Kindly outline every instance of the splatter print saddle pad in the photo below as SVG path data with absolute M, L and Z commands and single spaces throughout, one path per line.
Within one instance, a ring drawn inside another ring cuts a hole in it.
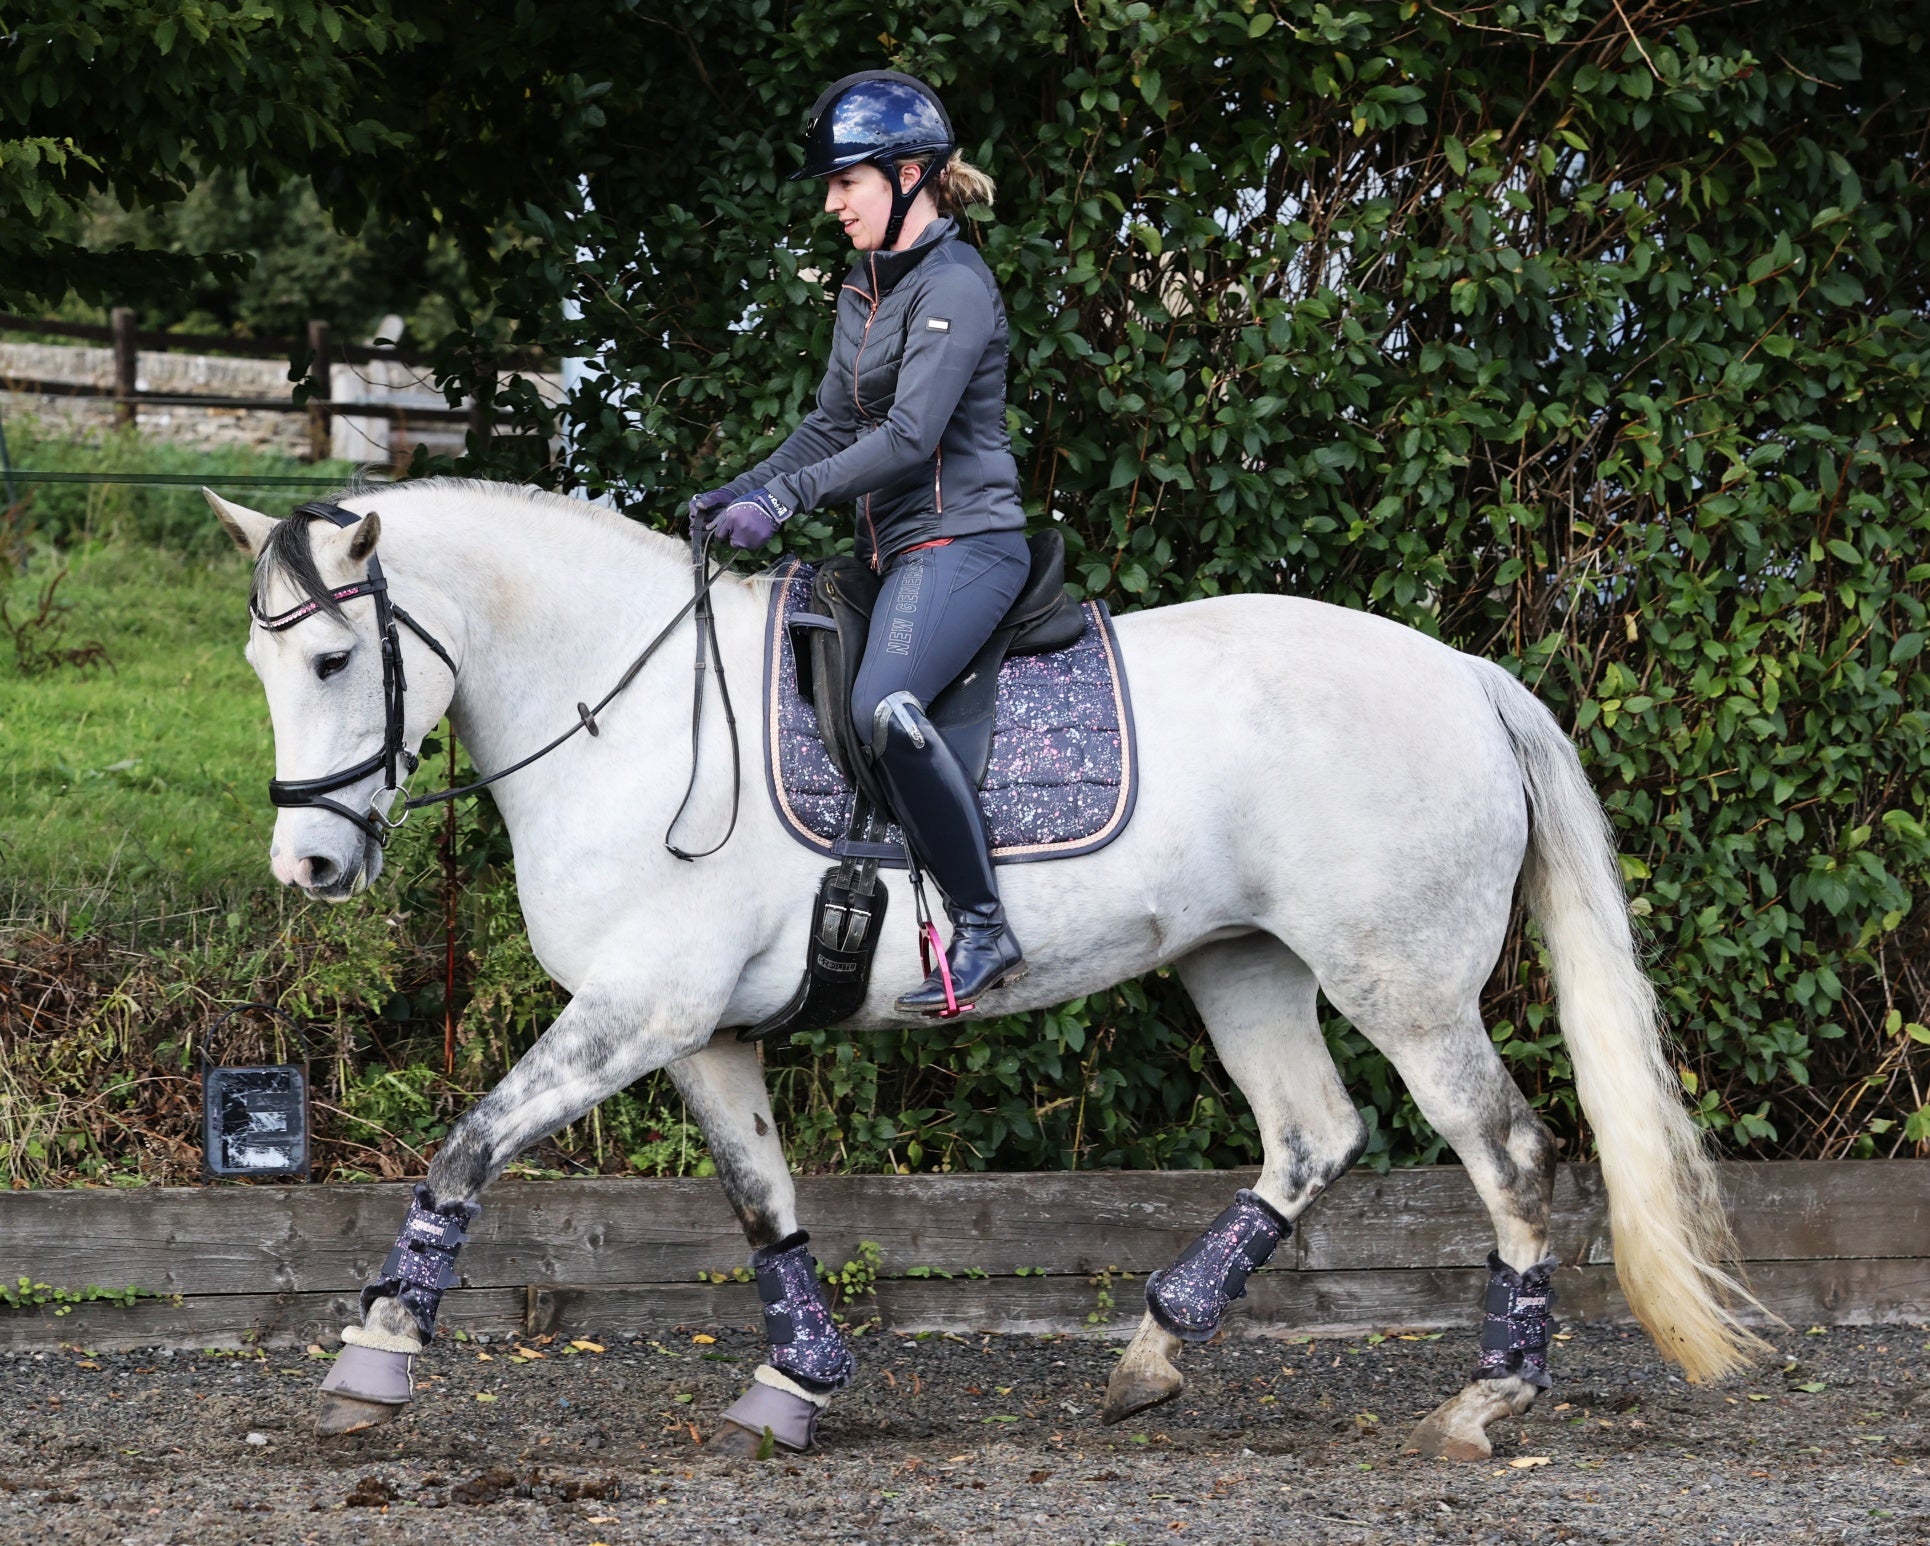
M 1075 643 L 1057 652 L 1007 659 L 1001 671 L 991 756 L 979 796 L 998 864 L 1029 862 L 1091 853 L 1111 842 L 1127 824 L 1135 802 L 1137 773 L 1131 708 L 1111 620 L 1103 603 L 1088 601 L 1086 630 Z M 764 672 L 765 761 L 767 786 L 785 828 L 805 847 L 835 858 L 853 812 L 854 792 L 823 747 L 814 707 L 800 692 L 788 621 L 793 612 L 811 609 L 812 566 L 792 558 L 779 570 L 767 618 Z M 901 845 L 901 833 L 893 826 L 888 841 Z

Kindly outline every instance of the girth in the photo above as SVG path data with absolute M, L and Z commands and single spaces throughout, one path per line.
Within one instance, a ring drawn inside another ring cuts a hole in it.
M 1031 567 L 1027 582 L 999 625 L 953 683 L 928 706 L 927 714 L 976 784 L 983 781 L 991 756 L 1000 667 L 1008 657 L 1047 653 L 1076 643 L 1086 628 L 1086 613 L 1064 589 L 1064 539 L 1055 527 L 1029 537 Z M 851 702 L 881 584 L 880 578 L 856 558 L 832 558 L 816 569 L 812 594 L 819 611 L 794 613 L 789 620 L 801 692 L 813 705 L 826 750 L 841 772 L 878 807 L 890 808 L 864 754 L 871 728 L 853 723 Z

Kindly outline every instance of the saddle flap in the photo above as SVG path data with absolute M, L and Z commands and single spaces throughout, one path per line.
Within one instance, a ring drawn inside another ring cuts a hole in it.
M 808 626 L 809 692 L 827 752 L 844 777 L 883 804 L 882 790 L 878 788 L 863 750 L 867 728 L 852 724 L 850 705 L 871 619 L 881 585 L 879 578 L 855 558 L 841 557 L 825 561 L 813 577 L 812 594 L 821 620 Z M 805 691 L 806 670 L 799 655 L 800 691 Z

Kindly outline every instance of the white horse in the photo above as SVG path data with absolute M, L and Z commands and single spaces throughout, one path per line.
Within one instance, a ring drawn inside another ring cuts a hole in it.
M 987 1015 L 1048 1007 L 1170 963 L 1194 1000 L 1224 1067 L 1252 1105 L 1265 1152 L 1255 1191 L 1277 1221 L 1294 1219 L 1359 1156 L 1367 1135 L 1321 1036 L 1315 1001 L 1320 992 L 1397 1067 L 1423 1114 L 1454 1148 L 1493 1218 L 1502 1338 L 1535 1324 L 1504 1288 L 1546 1256 L 1556 1148 L 1499 1061 L 1479 1013 L 1479 994 L 1502 948 L 1517 880 L 1544 932 L 1583 1109 L 1600 1149 L 1621 1287 L 1660 1350 L 1695 1379 L 1732 1370 L 1761 1345 L 1738 1318 L 1753 1300 L 1723 1269 L 1730 1242 L 1711 1166 L 1664 1054 L 1653 991 L 1638 963 L 1609 830 L 1573 749 L 1551 715 L 1506 671 L 1381 618 L 1305 600 L 1250 594 L 1147 610 L 1116 621 L 1140 732 L 1138 808 L 1127 831 L 1096 854 L 1002 870 L 1002 892 L 1032 970 L 981 1005 Z M 700 1125 L 750 1244 L 766 1248 L 798 1231 L 794 1192 L 756 1048 L 717 1028 L 755 1024 L 794 990 L 821 860 L 789 837 L 750 779 L 736 836 L 711 858 L 681 863 L 662 842 L 687 778 L 691 678 L 683 646 L 662 652 L 586 734 L 497 785 L 532 947 L 572 1002 L 514 1069 L 457 1123 L 429 1167 L 425 1205 L 457 1220 L 517 1153 L 653 1070 L 667 1069 Z M 364 579 L 378 540 L 395 601 L 449 656 L 400 631 L 408 688 L 401 732 L 412 749 L 445 713 L 479 769 L 503 768 L 570 725 L 691 597 L 691 560 L 682 545 L 602 509 L 528 488 L 432 479 L 343 497 L 346 524 L 272 518 L 207 495 L 227 531 L 256 559 L 256 606 L 274 614 Z M 384 736 L 383 676 L 371 602 L 354 598 L 277 631 L 254 627 L 247 652 L 270 702 L 279 777 L 310 780 L 370 758 Z M 278 880 L 339 902 L 376 880 L 382 852 L 343 815 L 310 805 L 280 811 L 270 856 Z M 396 1297 L 378 1296 L 344 1340 L 395 1359 L 401 1378 L 341 1386 L 323 1401 L 322 1431 L 345 1432 L 399 1412 L 426 1325 Z M 1547 1376 L 1489 1368 L 1419 1425 L 1409 1443 L 1426 1453 L 1485 1457 L 1488 1423 L 1528 1410 Z M 1102 1415 L 1109 1422 L 1178 1394 L 1180 1340 L 1148 1313 L 1112 1378 Z M 720 648 L 747 681 L 760 658 L 769 586 L 726 575 L 713 590 Z M 690 846 L 722 834 L 732 801 L 723 721 L 707 716 L 698 793 L 679 832 Z M 912 951 L 882 950 L 859 1026 L 895 1024 L 892 1000 L 917 982 Z M 758 1379 L 813 1409 L 801 1445 L 828 1396 L 766 1365 Z M 335 798 L 364 811 L 385 782 L 374 770 Z M 727 1423 L 716 1441 L 741 1451 L 761 1438 Z M 911 915 L 905 878 L 893 875 L 892 917 Z

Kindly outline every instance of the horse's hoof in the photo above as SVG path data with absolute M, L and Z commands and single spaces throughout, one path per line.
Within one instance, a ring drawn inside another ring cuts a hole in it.
M 1411 1430 L 1403 1446 L 1403 1452 L 1426 1458 L 1438 1458 L 1456 1461 L 1480 1461 L 1491 1457 L 1492 1447 L 1485 1433 L 1478 1428 L 1471 1431 L 1440 1420 L 1437 1413 L 1424 1420 Z
M 391 1421 L 405 1409 L 397 1404 L 374 1402 L 338 1393 L 324 1394 L 316 1423 L 318 1437 L 344 1436 L 365 1431 Z
M 706 1452 L 720 1457 L 753 1459 L 768 1458 L 777 1448 L 775 1441 L 762 1432 L 755 1432 L 737 1423 L 724 1420 L 716 1433 L 703 1445 Z
M 1184 1388 L 1184 1378 L 1170 1363 L 1116 1369 L 1108 1385 L 1100 1416 L 1101 1424 L 1110 1426 L 1138 1413 L 1158 1406 L 1178 1396 Z
M 1438 1407 L 1410 1431 L 1402 1451 L 1428 1458 L 1442 1458 L 1459 1461 L 1478 1461 L 1490 1458 L 1493 1450 L 1486 1429 L 1497 1420 L 1524 1415 L 1540 1392 L 1523 1380 L 1474 1381 Z

